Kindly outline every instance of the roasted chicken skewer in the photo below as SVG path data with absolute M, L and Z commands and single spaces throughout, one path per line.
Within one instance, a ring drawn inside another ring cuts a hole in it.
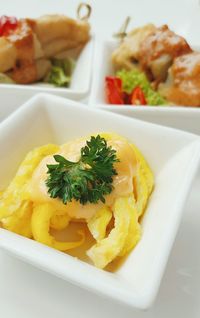
M 199 107 L 200 105 L 200 52 L 194 52 L 185 39 L 169 29 L 167 25 L 157 27 L 152 24 L 148 24 L 140 28 L 135 29 L 125 35 L 120 45 L 112 54 L 112 62 L 115 70 L 131 71 L 140 72 L 146 77 L 152 88 L 158 90 L 159 94 L 166 99 L 166 102 L 177 105 Z
M 5 27 L 1 30 L 0 45 L 0 73 L 7 73 L 15 82 L 23 84 L 33 83 L 45 77 L 51 66 L 50 58 L 54 57 L 59 53 L 72 49 L 79 48 L 81 49 L 88 41 L 90 37 L 90 27 L 88 21 L 75 20 L 62 15 L 46 15 L 36 19 L 22 19 L 18 20 L 14 18 L 2 17 L 4 23 L 0 23 Z
M 114 65 L 116 69 L 124 68 L 127 69 L 132 69 L 136 68 L 140 69 L 146 73 L 148 77 L 151 81 L 161 81 L 166 79 L 168 68 L 172 65 L 174 58 L 192 52 L 192 50 L 189 45 L 184 38 L 176 34 L 169 29 L 167 25 L 164 25 L 158 28 L 152 24 L 148 24 L 143 27 L 135 29 L 129 33 L 124 39 L 121 45 L 113 52 L 112 59 Z

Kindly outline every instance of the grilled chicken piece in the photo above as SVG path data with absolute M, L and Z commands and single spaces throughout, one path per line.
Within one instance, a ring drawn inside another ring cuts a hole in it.
M 146 37 L 144 41 L 141 43 L 140 50 L 139 60 L 142 68 L 147 74 L 150 80 L 154 80 L 161 81 L 166 79 L 168 69 L 172 63 L 175 58 L 184 54 L 192 52 L 192 50 L 189 45 L 183 37 L 177 35 L 169 29 L 167 25 L 164 25 L 158 28 Z
M 115 50 L 112 56 L 112 60 L 115 67 L 118 68 L 132 69 L 136 67 L 144 71 L 148 75 L 149 80 L 159 82 L 165 80 L 167 76 L 167 72 L 173 61 L 176 57 L 184 54 L 192 52 L 190 47 L 184 38 L 175 34 L 174 32 L 169 29 L 167 25 L 163 25 L 162 27 L 158 28 L 151 24 L 148 24 L 142 28 L 136 29 L 129 33 L 120 46 L 117 50 Z
M 31 83 L 37 80 L 38 77 L 37 72 L 36 62 L 38 58 L 40 58 L 44 56 L 40 43 L 37 38 L 37 37 L 33 32 L 29 21 L 25 19 L 21 19 L 16 30 L 12 33 L 6 37 L 3 37 L 13 46 L 9 48 L 11 53 L 12 48 L 13 54 L 9 56 L 12 58 L 11 77 L 16 83 L 25 84 Z M 9 67 L 8 71 L 11 69 Z
M 61 52 L 66 50 L 75 48 L 80 46 L 84 46 L 88 41 L 90 37 L 89 33 L 90 29 L 89 23 L 85 21 L 77 21 L 69 18 L 63 15 L 46 15 L 34 21 L 32 19 L 32 26 L 33 30 L 37 36 L 42 46 L 44 53 L 46 57 L 52 57 Z
M 52 64 L 48 59 L 39 59 L 36 61 L 36 65 L 37 77 L 36 81 L 42 80 L 49 72 L 51 68 Z
M 1 37 L 0 40 L 0 72 L 3 73 L 13 68 L 14 68 L 17 58 L 17 51 L 14 44 L 9 41 L 6 37 Z
M 29 63 L 36 59 L 40 58 L 44 56 L 44 54 L 39 41 L 38 42 L 37 36 L 33 33 L 31 28 L 27 20 L 23 19 L 24 20 L 20 20 L 19 24 L 15 32 L 7 36 L 0 37 L 0 72 L 5 72 L 16 67 L 19 67 L 19 64 Z
M 34 81 L 38 81 L 41 80 L 47 75 L 51 68 L 51 62 L 47 59 L 42 58 L 44 59 L 39 59 L 35 61 L 31 64 L 32 63 L 19 67 L 21 68 L 17 68 L 12 71 L 6 73 L 13 81 L 19 84 L 27 84 L 32 83 L 34 78 Z
M 116 70 L 117 69 L 121 69 L 123 68 L 129 70 L 139 67 L 138 62 L 139 64 L 140 48 L 142 43 L 147 36 L 153 32 L 157 28 L 152 24 L 148 24 L 143 27 L 135 29 L 129 33 L 128 34 L 124 39 L 120 46 L 113 52 L 112 57 L 112 62 Z
M 191 106 L 197 107 L 200 106 L 200 52 L 193 52 L 185 55 L 178 57 L 174 60 L 173 64 L 169 70 L 168 75 L 166 82 L 159 85 L 159 91 L 162 95 L 166 97 L 166 99 L 178 105 Z

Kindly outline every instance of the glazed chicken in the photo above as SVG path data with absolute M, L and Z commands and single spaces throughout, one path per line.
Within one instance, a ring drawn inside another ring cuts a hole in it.
M 90 27 L 88 22 L 75 20 L 69 18 L 63 15 L 48 15 L 35 19 L 25 19 L 15 20 L 10 26 L 9 33 L 7 30 L 0 35 L 0 72 L 7 74 L 17 83 L 25 84 L 32 83 L 44 78 L 51 66 L 50 58 L 54 58 L 57 54 L 71 49 L 82 48 L 88 41 L 90 37 Z
M 57 54 L 63 51 L 76 48 L 85 44 L 89 39 L 89 32 L 90 28 L 88 22 L 79 20 L 77 21 L 69 18 L 63 15 L 47 15 L 35 20 L 30 20 L 32 27 L 33 31 L 36 35 L 38 39 L 41 44 L 43 50 L 46 57 L 53 57 Z
M 154 31 L 155 31 L 156 27 L 152 24 L 148 24 L 143 27 L 135 29 L 128 33 L 128 34 L 123 40 L 120 46 L 113 52 L 112 56 L 112 60 L 113 64 L 116 69 L 121 69 L 123 68 L 129 70 L 139 67 L 139 63 L 140 49 L 141 44 L 148 35 Z
M 145 72 L 149 80 L 159 82 L 165 80 L 167 76 L 167 72 L 172 63 L 175 58 L 184 54 L 192 52 L 192 50 L 184 38 L 175 34 L 174 32 L 169 29 L 167 25 L 164 25 L 158 28 L 151 24 L 145 26 L 134 30 L 127 35 L 122 43 L 119 48 L 115 50 L 112 56 L 113 65 L 114 65 L 116 69 L 124 68 L 130 70 L 136 67 Z
M 148 77 L 152 80 L 162 80 L 166 78 L 167 72 L 169 67 L 173 62 L 174 58 L 192 52 L 191 48 L 183 37 L 177 35 L 169 29 L 167 25 L 164 25 L 159 28 L 156 28 L 156 30 L 149 34 L 141 44 L 140 47 L 139 61 L 142 68 L 147 73 Z
M 178 105 L 191 106 L 196 106 L 196 107 L 200 106 L 200 52 L 193 52 L 185 55 L 178 57 L 174 60 L 173 64 L 169 70 L 167 79 L 165 83 L 159 85 L 159 92 L 164 96 L 170 101 Z

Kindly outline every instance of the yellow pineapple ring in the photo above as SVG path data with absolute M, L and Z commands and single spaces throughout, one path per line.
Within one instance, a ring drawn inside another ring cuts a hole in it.
M 14 212 L 14 214 L 8 217 L 1 220 L 1 221 L 3 228 L 4 228 L 20 235 L 30 238 L 32 237 L 31 223 L 32 207 L 32 203 L 27 201 L 23 201 L 19 209 Z
M 109 208 L 105 206 L 97 211 L 97 212 L 87 223 L 89 230 L 96 241 L 102 240 L 105 236 L 107 227 L 112 217 L 112 213 Z
M 129 207 L 128 208 L 130 212 L 131 218 L 128 231 L 128 235 L 127 235 L 125 243 L 122 250 L 119 255 L 119 256 L 123 256 L 132 250 L 137 244 L 140 239 L 142 234 L 141 227 L 138 221 L 138 215 L 135 203 L 134 197 L 132 196 L 130 196 L 130 198 L 128 202 Z
M 131 220 L 131 215 L 132 211 L 130 208 L 130 197 L 120 198 L 116 199 L 114 206 L 114 221 L 115 219 L 114 227 L 108 236 L 98 242 L 87 251 L 87 254 L 94 263 L 96 267 L 101 268 L 105 267 L 119 255 L 123 248 L 125 244 L 128 233 Z
M 59 147 L 55 145 L 50 144 L 35 149 L 29 152 L 20 166 L 14 178 L 11 182 L 8 187 L 3 193 L 0 199 L 0 219 L 10 216 L 16 211 L 20 209 L 22 202 L 22 200 L 26 200 L 25 189 L 26 184 L 29 180 L 31 178 L 32 174 L 39 163 L 45 156 L 56 153 L 58 151 Z
M 79 241 L 75 242 L 63 242 L 55 240 L 55 238 L 49 234 L 50 222 L 51 219 L 55 212 L 53 208 L 50 204 L 42 204 L 35 207 L 34 207 L 32 216 L 31 220 L 31 224 L 33 236 L 34 239 L 39 242 L 59 250 L 61 251 L 65 251 L 79 246 L 83 244 L 85 237 L 84 233 L 81 231 L 79 231 L 81 238 Z
M 52 216 L 50 220 L 50 227 L 56 230 L 61 230 L 65 229 L 68 225 L 71 219 L 67 214 L 60 215 L 56 214 Z

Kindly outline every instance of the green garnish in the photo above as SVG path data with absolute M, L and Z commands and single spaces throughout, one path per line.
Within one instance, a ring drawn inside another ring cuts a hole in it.
M 99 135 L 95 137 L 92 135 L 90 141 L 86 141 L 86 146 L 82 147 L 80 153 L 80 158 L 78 162 L 72 162 L 60 155 L 55 155 L 54 158 L 58 164 L 47 165 L 49 175 L 46 181 L 46 184 L 51 198 L 60 198 L 64 204 L 70 202 L 74 199 L 82 204 L 89 202 L 92 203 L 97 203 L 99 200 L 105 202 L 104 196 L 110 193 L 113 189 L 113 176 L 118 174 L 117 173 L 114 167 L 114 163 L 119 161 L 116 156 L 116 151 L 111 146 L 107 146 L 106 140 Z
M 159 93 L 152 89 L 151 85 L 146 76 L 145 73 L 135 69 L 135 70 L 128 71 L 123 69 L 123 70 L 118 71 L 116 75 L 118 77 L 122 80 L 123 89 L 126 93 L 130 94 L 132 92 L 134 88 L 139 86 L 142 90 L 144 92 L 147 103 L 149 105 L 155 106 L 160 105 L 165 105 L 166 101 Z
M 61 87 L 68 87 L 70 83 L 71 79 L 71 77 L 74 67 L 75 64 L 73 60 L 69 58 L 63 59 L 57 59 L 55 58 L 51 60 L 52 64 L 51 70 L 45 79 L 45 82 L 47 82 L 56 86 Z

